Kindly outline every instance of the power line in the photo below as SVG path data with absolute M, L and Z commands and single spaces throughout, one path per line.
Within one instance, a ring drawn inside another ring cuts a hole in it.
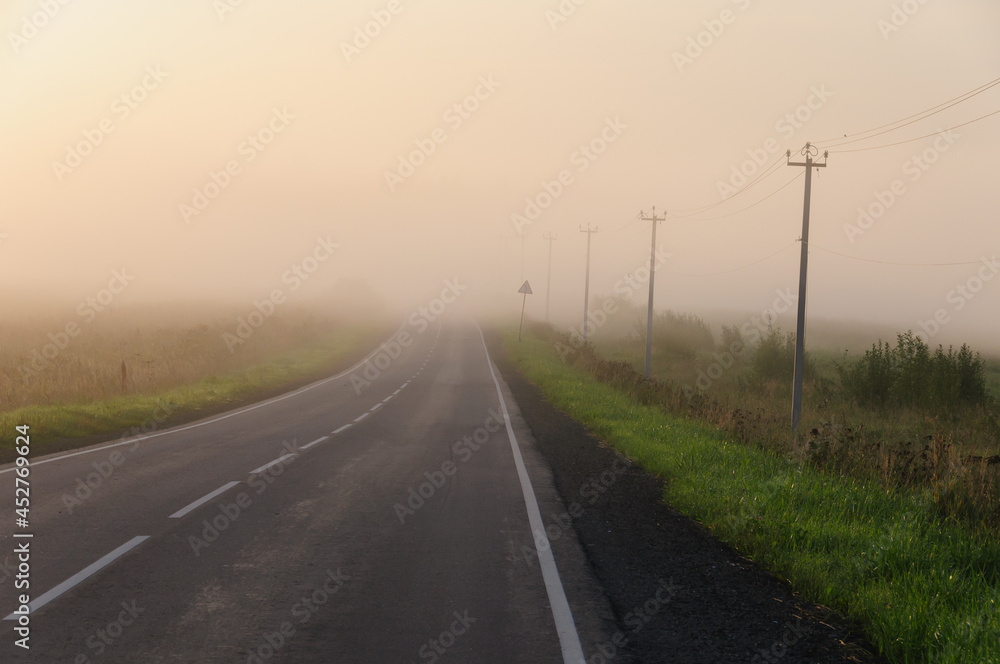
M 868 259 L 840 253 L 814 245 L 809 248 L 816 249 L 830 254 L 857 261 L 896 266 L 927 267 L 956 266 L 960 266 L 973 265 L 982 263 L 982 259 L 974 261 L 958 262 L 932 263 L 910 263 L 886 261 L 874 259 Z
M 736 215 L 746 211 L 762 203 L 772 197 L 804 175 L 803 171 L 794 176 L 783 185 L 770 194 L 750 205 L 746 207 L 727 214 L 709 218 L 705 218 L 687 217 L 686 220 L 698 222 L 711 221 L 722 219 Z
M 686 276 L 704 277 L 724 275 L 744 270 L 764 262 L 786 251 L 790 248 L 797 245 L 800 242 L 797 240 L 758 260 L 740 267 L 720 272 L 706 273 L 691 273 L 681 272 L 674 270 L 670 270 L 675 274 Z
M 826 148 L 836 147 L 865 140 L 900 128 L 934 115 L 974 97 L 1000 84 L 1000 77 L 981 86 L 952 99 L 925 110 L 893 122 L 878 126 L 872 129 L 847 136 L 828 139 L 820 142 Z M 862 134 L 871 134 L 866 137 Z M 850 140 L 841 140 L 845 138 Z
M 1000 109 L 997 110 L 969 121 L 929 134 L 893 143 L 875 146 L 845 150 L 830 150 L 831 153 L 847 153 L 872 150 L 895 146 L 931 137 L 980 121 L 996 114 L 1000 113 Z
M 683 218 L 692 216 L 709 210 L 724 204 L 758 184 L 764 179 L 775 172 L 780 164 L 780 156 L 773 162 L 760 174 L 740 189 L 727 198 L 708 205 L 694 208 L 670 210 L 671 213 L 681 213 L 686 212 L 691 214 L 671 214 L 677 218 Z

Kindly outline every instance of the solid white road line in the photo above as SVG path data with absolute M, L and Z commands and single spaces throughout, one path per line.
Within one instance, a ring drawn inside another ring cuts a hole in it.
M 499 399 L 508 435 L 528 514 L 529 524 L 533 534 L 543 578 L 555 622 L 565 664 L 587 664 L 572 614 L 558 571 L 533 489 L 523 461 L 500 385 L 493 367 L 482 331 L 477 322 L 488 365 Z
M 290 454 L 286 454 L 281 457 L 270 462 L 254 470 L 249 473 L 251 475 L 255 475 L 261 473 L 266 470 L 275 465 L 282 463 L 286 460 L 294 457 L 296 455 Z
M 305 450 L 310 448 L 328 439 L 330 436 L 323 436 L 307 444 L 299 449 Z
M 344 431 L 352 426 L 352 424 L 347 424 L 331 432 L 334 434 L 338 434 Z
M 107 445 L 32 461 L 32 467 L 78 456 L 92 453 L 162 436 L 185 431 L 217 422 L 275 403 L 288 399 L 340 378 L 366 363 L 369 359 L 382 350 L 387 342 L 383 342 L 378 348 L 352 367 L 334 376 L 316 382 L 289 393 L 228 413 L 199 422 L 138 437 Z M 389 339 L 394 339 L 407 323 L 405 321 Z M 11 472 L 15 469 L 14 465 L 10 468 L 0 470 L 0 474 Z
M 200 506 L 232 488 L 241 482 L 233 481 L 228 483 L 197 500 L 171 515 L 168 518 L 178 519 L 183 517 Z
M 29 613 L 33 613 L 61 595 L 101 570 L 149 538 L 149 536 L 139 536 L 132 539 L 50 590 L 44 593 L 29 603 Z M 4 621 L 17 620 L 17 615 L 13 613 L 4 618 Z

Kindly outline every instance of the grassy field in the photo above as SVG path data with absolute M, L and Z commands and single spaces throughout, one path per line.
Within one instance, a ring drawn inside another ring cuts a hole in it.
M 32 359 L 31 351 L 49 339 L 45 330 L 53 329 L 49 321 L 0 328 L 3 350 L 0 354 L 0 431 L 13 432 L 16 425 L 29 424 L 37 453 L 56 442 L 64 449 L 67 439 L 82 439 L 99 434 L 130 435 L 248 401 L 300 381 L 321 375 L 356 359 L 391 332 L 392 325 L 381 322 L 362 323 L 294 311 L 269 320 L 232 351 L 222 335 L 235 329 L 235 319 L 179 320 L 174 316 L 146 311 L 130 311 L 111 317 L 74 337 L 59 354 L 36 371 L 26 372 L 24 368 Z M 8 453 L 13 443 L 13 435 L 0 436 L 0 452 Z
M 621 305 L 620 313 L 591 334 L 588 353 L 599 378 L 620 381 L 635 396 L 660 405 L 671 413 L 711 423 L 740 442 L 804 461 L 825 472 L 879 480 L 886 489 L 902 487 L 930 498 L 941 516 L 953 517 L 969 527 L 1000 534 L 1000 361 L 982 358 L 982 398 L 976 403 L 935 404 L 919 400 L 933 383 L 929 372 L 916 372 L 908 385 L 916 395 L 897 399 L 891 404 L 875 405 L 857 400 L 838 369 L 855 367 L 866 349 L 855 330 L 849 340 L 850 351 L 836 350 L 836 334 L 819 335 L 831 349 L 808 346 L 800 428 L 794 437 L 790 429 L 792 359 L 790 346 L 778 353 L 773 362 L 759 362 L 764 333 L 749 335 L 739 352 L 731 352 L 725 327 L 719 333 L 695 316 L 658 314 L 654 330 L 652 382 L 635 381 L 635 373 L 643 371 L 645 325 L 635 325 L 639 318 L 634 306 Z M 570 336 L 565 342 L 568 351 L 580 347 L 580 338 Z M 775 331 L 784 346 L 786 333 Z M 932 360 L 937 349 L 928 348 Z
M 504 337 L 511 358 L 556 406 L 665 482 L 665 500 L 704 525 L 720 538 L 790 583 L 814 601 L 829 605 L 866 631 L 875 646 L 894 662 L 931 662 L 938 663 L 1000 662 L 1000 546 L 994 532 L 977 532 L 953 518 L 943 518 L 934 496 L 904 485 L 888 487 L 875 471 L 869 477 L 824 471 L 811 462 L 765 446 L 749 444 L 715 426 L 670 413 L 646 381 L 620 373 L 595 379 L 595 364 L 583 353 L 565 353 L 565 339 L 542 327 L 532 326 L 525 342 L 518 344 L 513 333 Z

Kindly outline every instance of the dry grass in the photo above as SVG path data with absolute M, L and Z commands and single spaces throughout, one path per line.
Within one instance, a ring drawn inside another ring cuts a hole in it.
M 50 334 L 57 334 L 70 320 L 80 320 L 71 313 L 63 318 L 40 318 L 14 323 L 0 323 L 0 413 L 28 406 L 74 405 L 92 403 L 126 395 L 151 394 L 194 383 L 213 376 L 222 376 L 260 364 L 264 360 L 314 343 L 342 327 L 358 328 L 357 323 L 301 310 L 287 309 L 272 316 L 232 353 L 221 335 L 235 331 L 237 315 L 247 316 L 248 310 L 222 311 L 218 309 L 181 312 L 179 307 L 137 307 L 106 312 L 89 324 L 81 324 L 79 333 L 37 372 L 29 369 L 35 351 L 41 353 L 46 344 L 51 344 Z

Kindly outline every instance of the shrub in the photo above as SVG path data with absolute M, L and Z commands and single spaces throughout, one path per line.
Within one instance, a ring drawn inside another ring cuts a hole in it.
M 795 335 L 791 333 L 782 336 L 780 328 L 775 328 L 769 325 L 767 334 L 762 339 L 754 354 L 752 364 L 752 374 L 759 380 L 781 380 L 791 378 L 794 372 L 795 350 Z M 815 367 L 809 354 L 805 352 L 803 366 L 803 378 L 810 381 L 815 375 Z
M 692 314 L 678 314 L 668 310 L 653 316 L 653 347 L 656 354 L 672 357 L 694 358 L 699 351 L 712 351 L 715 347 L 715 341 L 709 325 L 702 319 Z M 636 322 L 636 330 L 641 340 L 646 338 L 646 320 Z
M 895 348 L 880 340 L 853 364 L 837 365 L 841 388 L 848 397 L 861 405 L 871 407 L 912 407 L 938 414 L 950 412 L 963 405 L 984 405 L 988 399 L 985 375 L 985 362 L 965 344 L 957 352 L 950 346 L 946 352 L 941 345 L 932 355 L 928 344 L 909 331 L 898 335 Z

